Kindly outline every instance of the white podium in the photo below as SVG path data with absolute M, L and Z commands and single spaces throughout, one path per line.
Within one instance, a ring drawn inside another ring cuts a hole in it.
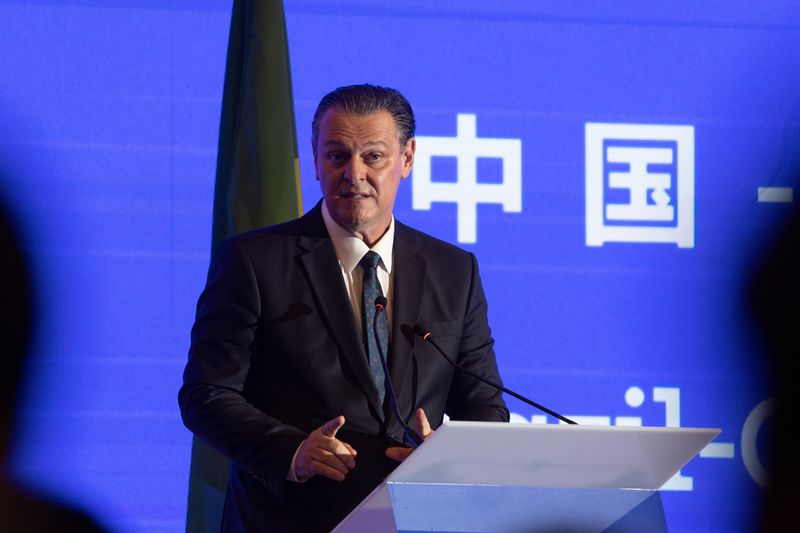
M 545 533 L 590 532 L 629 533 L 646 531 L 652 533 L 667 531 L 658 489 L 720 433 L 720 429 L 516 424 L 481 422 L 448 422 L 443 425 L 336 527 L 335 533 L 396 532 L 540 532 Z

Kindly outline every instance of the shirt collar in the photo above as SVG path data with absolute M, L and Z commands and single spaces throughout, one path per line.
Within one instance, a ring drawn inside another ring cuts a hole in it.
M 322 205 L 322 214 L 325 225 L 333 243 L 337 257 L 346 272 L 352 272 L 370 249 L 364 242 L 349 231 L 341 226 L 332 219 L 324 199 Z M 395 222 L 392 214 L 389 228 L 377 243 L 371 249 L 380 255 L 382 261 L 378 265 L 391 275 L 392 270 L 392 254 L 394 238 Z

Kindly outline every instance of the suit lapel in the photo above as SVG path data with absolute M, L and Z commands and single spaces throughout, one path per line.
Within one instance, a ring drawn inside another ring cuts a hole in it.
M 321 314 L 330 326 L 334 338 L 339 348 L 369 400 L 370 404 L 376 413 L 383 413 L 382 409 L 378 402 L 378 392 L 371 378 L 368 366 L 368 361 L 362 341 L 361 327 L 357 324 L 341 273 L 335 250 L 324 226 L 318 204 L 308 215 L 312 231 L 306 232 L 298 239 L 298 245 L 307 252 L 301 254 L 299 259 L 307 274 L 307 279 L 316 297 Z
M 413 327 L 419 319 L 419 311 L 425 286 L 425 259 L 417 254 L 404 226 L 396 222 L 394 253 L 394 265 L 392 337 L 389 365 L 391 378 L 398 396 L 398 401 L 402 403 L 403 389 L 408 374 L 413 353 L 414 341 Z

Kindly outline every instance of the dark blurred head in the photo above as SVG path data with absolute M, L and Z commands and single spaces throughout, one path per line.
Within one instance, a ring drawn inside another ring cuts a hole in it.
M 11 217 L 4 205 L 0 200 L 0 349 L 2 364 L 0 368 L 0 409 L 2 409 L 0 443 L 4 458 L 9 443 L 11 424 L 25 357 L 30 339 L 32 326 L 33 302 L 30 277 L 25 256 Z

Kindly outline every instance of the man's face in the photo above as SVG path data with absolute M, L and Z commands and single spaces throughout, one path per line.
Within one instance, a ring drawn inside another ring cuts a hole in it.
M 393 118 L 387 111 L 362 116 L 330 109 L 321 118 L 316 146 L 313 146 L 315 169 L 327 207 L 333 219 L 341 226 L 351 231 L 371 246 L 383 235 L 388 228 L 400 180 L 409 176 L 412 167 L 415 147 L 415 139 L 410 139 L 401 148 L 397 129 Z

